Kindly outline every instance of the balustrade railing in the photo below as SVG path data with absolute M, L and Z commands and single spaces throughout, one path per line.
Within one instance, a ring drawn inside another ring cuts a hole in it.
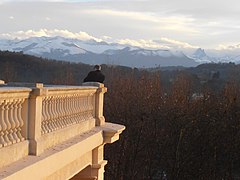
M 24 140 L 24 138 L 21 133 L 21 130 L 24 124 L 21 114 L 22 106 L 23 102 L 24 104 L 25 99 L 11 99 L 7 100 L 0 100 L 0 120 L 1 118 L 0 125 L 0 147 L 1 147 L 13 144 Z
M 42 112 L 41 132 L 44 134 L 75 124 L 77 124 L 82 121 L 87 120 L 94 118 L 94 93 L 80 94 L 79 95 L 77 91 L 72 94 L 62 94 L 60 95 L 57 93 L 54 94 L 49 96 L 43 97 Z
M 26 123 L 25 122 L 26 118 L 24 113 L 25 111 L 23 107 L 26 104 L 27 100 L 28 96 L 29 98 L 30 89 L 17 89 L 1 88 L 0 91 L 0 148 L 1 148 L 17 143 L 24 141 L 26 137 L 25 132 Z
M 0 154 L 9 154 L 10 157 L 12 152 L 16 152 L 16 146 L 12 145 L 22 144 L 23 151 L 27 148 L 27 154 L 40 155 L 45 149 L 70 138 L 76 135 L 99 125 L 103 124 L 105 120 L 102 113 L 103 105 L 103 95 L 107 89 L 101 84 L 86 84 L 83 86 L 49 86 L 43 87 L 43 84 L 23 84 L 13 84 L 9 85 L 3 84 L 0 87 Z M 0 167 L 11 162 L 0 162 Z M 12 161 L 17 161 L 15 157 Z M 23 157 L 26 153 L 22 153 Z M 19 160 L 22 157 L 18 157 Z

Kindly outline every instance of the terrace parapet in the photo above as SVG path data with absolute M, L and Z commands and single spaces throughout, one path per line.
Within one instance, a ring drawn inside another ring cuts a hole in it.
M 85 83 L 81 86 L 62 86 L 44 85 L 41 83 L 6 83 L 0 81 L 0 168 L 0 179 L 11 179 L 15 177 L 27 177 L 26 173 L 32 174 L 35 170 L 40 174 L 41 170 L 37 169 L 36 164 L 45 162 L 46 167 L 52 157 L 53 163 L 58 161 L 57 156 L 61 152 L 65 160 L 70 154 L 69 149 L 74 150 L 79 152 L 76 156 L 71 158 L 61 165 L 55 165 L 60 167 L 53 170 L 44 171 L 40 179 L 49 179 L 53 178 L 68 179 L 72 177 L 83 169 L 88 167 L 90 170 L 87 176 L 88 178 L 96 177 L 99 179 L 103 179 L 104 166 L 107 161 L 103 160 L 103 152 L 104 144 L 113 142 L 119 139 L 119 135 L 126 128 L 122 125 L 105 122 L 103 114 L 103 108 L 104 94 L 108 90 L 103 84 L 97 83 Z M 26 167 L 10 173 L 8 169 L 15 166 L 23 160 L 28 162 L 30 157 L 35 157 L 34 165 L 29 163 L 32 168 L 31 172 L 27 171 Z M 85 164 L 74 169 L 73 167 L 65 173 L 61 168 L 69 166 L 77 161 L 81 164 L 83 156 L 91 158 Z M 66 146 L 66 148 L 56 148 L 60 146 Z M 55 150 L 49 154 L 50 149 Z M 89 139 L 84 139 L 85 135 Z M 38 157 L 46 157 L 43 159 Z M 83 148 L 82 146 L 89 146 Z

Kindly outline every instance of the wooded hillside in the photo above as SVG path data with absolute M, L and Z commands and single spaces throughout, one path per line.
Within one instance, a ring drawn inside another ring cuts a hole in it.
M 203 180 L 224 179 L 233 179 L 239 176 L 240 168 L 240 95 L 240 66 L 232 63 L 225 64 L 206 64 L 193 68 L 150 69 L 146 70 L 114 66 L 102 65 L 103 71 L 106 76 L 105 84 L 108 88 L 105 98 L 104 114 L 107 121 L 123 124 L 127 127 L 119 141 L 110 146 L 106 145 L 105 157 L 109 162 L 106 168 L 105 179 L 110 180 L 114 179 L 127 180 L 156 179 L 161 180 L 188 180 L 199 179 Z M 91 66 L 43 59 L 25 55 L 20 53 L 0 52 L 0 78 L 6 81 L 31 82 L 41 82 L 49 84 L 66 84 L 77 85 L 81 84 L 82 80 L 92 68 Z

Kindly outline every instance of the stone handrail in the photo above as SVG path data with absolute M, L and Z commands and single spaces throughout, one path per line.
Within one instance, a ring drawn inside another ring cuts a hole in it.
M 103 114 L 103 95 L 106 91 L 106 88 L 101 84 L 97 83 L 95 84 L 87 83 L 82 86 L 43 86 L 43 84 L 9 84 L 7 85 L 1 85 L 0 90 L 0 153 L 1 157 L 5 156 L 9 156 L 0 162 L 0 167 L 7 165 L 24 157 L 30 154 L 35 155 L 39 155 L 46 149 L 71 138 L 96 126 L 103 125 L 105 121 Z M 18 149 L 17 156 L 16 153 L 16 149 Z

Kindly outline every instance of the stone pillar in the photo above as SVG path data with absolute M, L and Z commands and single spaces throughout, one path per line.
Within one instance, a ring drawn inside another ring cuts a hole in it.
M 103 115 L 103 111 L 104 99 L 104 93 L 107 92 L 107 87 L 106 89 L 103 85 L 103 87 L 99 87 L 96 94 L 95 109 L 96 125 L 96 126 L 100 126 L 104 124 L 105 123 L 105 119 Z
M 41 140 L 41 130 L 42 110 L 42 96 L 47 94 L 45 93 L 47 93 L 46 89 L 43 88 L 43 84 L 37 83 L 35 89 L 34 87 L 30 95 L 29 104 L 29 122 L 28 129 L 29 133 L 28 136 L 30 145 L 29 146 L 29 154 L 34 155 L 38 155 L 42 153 L 43 151 Z
M 104 145 L 102 145 L 96 148 L 92 151 L 92 161 L 91 176 L 96 176 L 98 180 L 103 180 L 104 178 L 104 168 L 107 163 L 107 161 L 105 160 L 103 160 L 104 154 Z

